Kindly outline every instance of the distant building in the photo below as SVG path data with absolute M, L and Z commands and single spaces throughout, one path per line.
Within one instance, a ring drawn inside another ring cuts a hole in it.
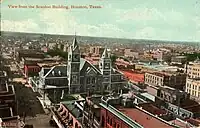
M 131 49 L 125 49 L 124 52 L 124 56 L 127 57 L 132 57 L 130 58 L 138 59 L 139 57 L 139 53 L 134 51 Z
M 171 63 L 174 64 L 185 64 L 187 60 L 187 57 L 185 56 L 173 56 L 171 59 Z
M 185 85 L 186 79 L 186 74 L 177 72 L 169 73 L 171 72 L 148 72 L 150 73 L 145 73 L 145 84 L 155 86 L 166 86 L 174 88 L 183 90 Z
M 122 48 L 117 48 L 113 50 L 112 49 L 113 54 L 117 56 L 124 56 L 124 50 L 126 49 Z
M 190 78 L 200 78 L 200 63 L 198 60 L 195 62 L 190 62 L 190 63 L 185 65 L 185 71 L 187 74 L 189 79 Z
M 91 46 L 90 49 L 90 54 L 94 55 L 98 55 L 98 56 L 102 55 L 102 54 L 104 50 L 104 48 L 100 46 Z
M 154 51 L 153 55 L 153 59 L 154 58 L 158 61 L 170 62 L 171 58 L 171 55 L 169 51 L 162 51 L 158 50 L 160 51 Z
M 41 59 L 45 58 L 45 57 L 44 53 L 38 50 L 25 49 L 21 50 L 23 49 L 15 49 L 14 54 L 14 56 L 17 61 L 21 61 L 22 59 L 26 57 L 33 58 L 37 58 Z
M 24 65 L 24 74 L 26 78 L 36 76 L 38 76 L 38 74 L 43 66 L 46 65 L 50 65 L 62 63 L 62 60 L 59 58 L 46 58 L 42 59 L 36 58 L 31 58 L 25 57 L 27 58 L 23 58 L 22 64 Z

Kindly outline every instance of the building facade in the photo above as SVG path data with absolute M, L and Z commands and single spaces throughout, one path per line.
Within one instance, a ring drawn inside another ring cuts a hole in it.
M 200 79 L 190 79 L 188 78 L 186 82 L 186 86 L 185 91 L 190 94 L 190 96 L 191 98 L 196 100 L 196 101 L 200 102 Z
M 148 72 L 150 73 L 145 73 L 145 84 L 155 86 L 166 86 L 171 87 L 177 89 L 183 90 L 185 85 L 186 79 L 186 74 L 182 73 L 177 73 L 179 72 L 174 73 L 158 72 Z
M 197 101 L 198 102 L 200 102 L 200 63 L 198 57 L 196 61 L 192 63 L 186 64 L 185 68 L 185 72 L 187 73 L 186 85 L 185 92 L 189 93 L 191 98 Z
M 198 62 L 193 62 L 195 63 L 190 63 L 185 65 L 185 71 L 187 74 L 189 79 L 190 78 L 199 78 L 200 76 L 200 63 Z

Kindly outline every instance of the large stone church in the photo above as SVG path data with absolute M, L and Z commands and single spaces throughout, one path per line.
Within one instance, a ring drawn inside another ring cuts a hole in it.
M 108 49 L 105 49 L 99 62 L 99 65 L 94 65 L 92 64 L 88 61 L 83 58 L 81 58 L 81 55 L 77 39 L 76 40 L 76 36 L 73 40 L 72 44 L 69 48 L 68 55 L 68 60 L 67 65 L 62 65 L 55 66 L 49 69 L 42 68 L 41 72 L 39 73 L 40 85 L 41 89 L 45 85 L 46 88 L 50 89 L 57 88 L 64 89 L 66 94 L 66 91 L 70 94 L 87 92 L 89 91 L 93 92 L 98 91 L 104 92 L 102 91 L 108 91 L 119 90 L 124 87 L 127 83 L 127 82 L 123 75 L 115 69 L 112 66 L 111 62 L 110 55 L 107 50 Z

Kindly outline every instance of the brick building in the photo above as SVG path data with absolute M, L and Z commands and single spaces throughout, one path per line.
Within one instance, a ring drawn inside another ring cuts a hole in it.
M 174 126 L 165 121 L 158 117 L 148 112 L 143 109 L 133 105 L 132 101 L 128 99 L 124 99 L 124 100 L 117 99 L 113 100 L 114 99 L 108 99 L 102 98 L 102 102 L 100 103 L 101 109 L 101 127 L 106 128 L 173 128 Z

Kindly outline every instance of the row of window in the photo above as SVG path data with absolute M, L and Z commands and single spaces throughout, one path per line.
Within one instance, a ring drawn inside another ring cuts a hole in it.
M 87 80 L 87 84 L 95 84 L 96 82 L 96 78 L 94 77 L 88 77 Z
M 151 79 L 145 78 L 145 82 L 157 85 L 161 86 L 162 84 L 163 86 L 163 81 L 162 80 L 160 81 L 153 80 Z
M 199 97 L 200 99 L 200 90 L 199 92 L 197 91 L 192 90 L 188 89 L 186 89 L 186 92 L 195 97 Z
M 200 69 L 198 68 L 196 68 L 192 67 L 194 68 L 190 67 L 187 69 L 200 72 Z
M 186 88 L 191 89 L 198 91 L 200 91 L 200 86 L 198 85 L 193 85 L 189 83 L 187 83 L 186 86 Z

